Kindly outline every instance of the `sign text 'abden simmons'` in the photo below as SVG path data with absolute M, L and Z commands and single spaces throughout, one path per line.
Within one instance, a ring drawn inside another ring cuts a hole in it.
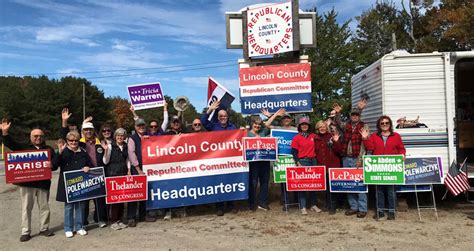
M 52 175 L 51 168 L 51 156 L 49 150 L 34 150 L 22 151 L 6 152 L 4 156 L 5 162 L 5 171 L 6 183 L 15 183 L 26 182 L 51 179 Z
M 295 64 L 251 67 L 252 68 L 241 68 L 239 73 L 240 85 L 241 110 L 243 114 L 259 114 L 262 108 L 268 109 L 271 112 L 275 112 L 281 108 L 285 108 L 287 112 L 305 112 L 312 111 L 311 98 L 311 66 L 307 63 Z
M 247 133 L 243 130 L 231 130 L 227 131 L 220 131 L 161 136 L 152 136 L 142 139 L 142 145 L 143 169 L 147 176 L 149 193 L 147 204 L 147 208 L 152 209 L 176 207 L 246 199 L 248 198 L 248 163 L 242 158 L 242 139 Z
M 325 166 L 301 166 L 297 167 L 286 167 L 286 175 L 287 191 L 326 191 L 326 170 Z
M 147 200 L 147 175 L 135 175 L 133 176 L 124 176 L 106 177 L 105 179 L 107 196 L 106 197 L 106 203 L 108 204 L 128 202 L 139 201 Z
M 247 10 L 247 22 L 248 36 L 247 38 L 250 57 L 269 55 L 293 51 L 293 30 L 292 5 L 291 0 L 285 3 L 275 4 L 253 9 Z

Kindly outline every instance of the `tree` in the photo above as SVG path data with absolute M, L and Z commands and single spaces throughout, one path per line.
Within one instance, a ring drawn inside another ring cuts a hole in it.
M 351 85 L 350 84 L 352 75 L 357 71 L 361 61 L 366 61 L 359 52 L 351 40 L 352 33 L 349 27 L 350 20 L 340 24 L 337 21 L 337 12 L 332 10 L 322 15 L 318 14 L 316 8 L 309 11 L 316 12 L 316 26 L 317 48 L 305 49 L 301 53 L 308 55 L 312 65 L 311 69 L 312 83 L 313 107 L 314 113 L 310 116 L 317 120 L 325 118 L 331 110 L 334 102 L 340 103 L 344 108 L 347 113 L 350 108 Z

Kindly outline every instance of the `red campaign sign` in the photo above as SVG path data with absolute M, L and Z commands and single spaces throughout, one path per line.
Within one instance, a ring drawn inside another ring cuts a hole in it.
M 106 188 L 106 204 L 120 203 L 138 201 L 143 201 L 148 199 L 147 194 L 147 175 L 137 175 L 135 176 L 125 176 L 107 177 L 105 178 Z
M 35 150 L 19 151 L 7 152 L 4 154 L 5 166 L 5 171 L 6 183 L 16 183 L 36 181 L 43 180 L 47 180 L 52 178 L 51 165 L 51 155 L 49 149 L 43 150 Z
M 223 131 L 218 131 L 194 133 L 175 135 L 154 136 L 144 137 L 142 140 L 142 149 L 143 165 L 147 165 L 159 163 L 171 163 L 194 160 L 199 160 L 242 156 L 243 147 L 242 144 L 242 138 L 248 133 L 244 130 L 227 130 Z
M 243 148 L 244 146 L 243 156 L 245 161 L 273 160 L 275 161 L 278 155 L 277 146 L 277 137 L 243 137 Z
M 241 68 L 239 72 L 240 86 L 246 86 L 268 84 L 286 83 L 299 82 L 306 82 L 311 81 L 311 68 L 310 64 L 306 63 L 302 63 L 300 64 L 290 64 L 271 66 L 264 66 L 245 68 Z
M 299 167 L 287 167 L 286 169 L 287 191 L 326 191 L 326 170 L 325 166 L 301 166 Z

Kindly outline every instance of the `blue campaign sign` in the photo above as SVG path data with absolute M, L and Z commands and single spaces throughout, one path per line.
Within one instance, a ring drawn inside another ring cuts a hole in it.
M 359 168 L 329 168 L 329 178 L 330 192 L 353 193 L 368 193 L 368 186 L 363 183 L 363 169 Z
M 262 108 L 268 109 L 268 111 L 272 113 L 277 111 L 281 108 L 285 108 L 287 112 L 305 112 L 312 111 L 311 98 L 311 93 L 309 92 L 307 93 L 285 94 L 257 96 L 241 97 L 240 101 L 241 103 L 241 110 L 242 114 L 260 114 Z
M 434 156 L 436 157 L 406 157 L 405 162 L 405 185 L 424 184 L 441 184 L 442 168 L 442 164 L 441 157 Z
M 74 171 L 70 171 L 64 172 L 64 183 L 65 185 L 67 202 L 69 203 L 74 202 L 96 198 L 106 196 L 106 191 L 104 169 L 103 167 L 95 167 L 97 168 L 92 168 L 86 173 L 80 170 Z
M 418 192 L 430 192 L 431 190 L 431 185 L 398 185 L 400 186 L 396 186 L 396 192 L 399 193 Z
M 276 149 L 267 150 L 265 149 L 261 149 L 257 150 L 246 150 L 245 155 L 245 159 L 248 161 L 264 161 L 268 160 L 275 161 L 277 157 Z
M 291 155 L 291 145 L 292 139 L 299 133 L 296 131 L 280 129 L 272 129 L 271 132 L 271 137 L 276 137 L 278 140 L 278 154 L 281 155 Z
M 148 181 L 149 194 L 147 204 L 147 209 L 151 209 L 170 208 L 219 202 L 238 200 L 243 200 L 248 198 L 248 172 L 235 173 L 186 178 L 152 181 Z

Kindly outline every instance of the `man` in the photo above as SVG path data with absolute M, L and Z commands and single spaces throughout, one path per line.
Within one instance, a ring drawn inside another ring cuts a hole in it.
M 100 141 L 95 135 L 95 131 L 92 121 L 93 117 L 87 117 L 84 121 L 82 125 L 82 133 L 83 137 L 79 140 L 79 147 L 85 149 L 94 167 L 103 167 L 104 165 L 103 160 L 104 150 L 101 145 Z M 100 228 L 106 227 L 108 218 L 105 197 L 101 197 L 93 199 L 95 207 L 94 216 L 93 215 L 94 220 Z M 62 138 L 66 141 L 66 136 L 69 131 L 68 125 L 68 121 L 72 113 L 69 113 L 68 108 L 64 108 L 62 112 Z M 88 222 L 89 208 L 89 201 L 85 201 L 86 204 L 84 214 L 84 220 L 83 225 L 86 226 L 90 223 Z
M 192 123 L 192 132 L 201 132 L 203 131 L 202 126 L 201 120 L 199 118 L 195 118 Z
M 168 117 L 167 104 L 166 101 L 163 107 L 163 121 L 161 127 L 158 126 L 158 122 L 156 119 L 152 119 L 149 123 L 148 127 L 148 131 L 147 135 L 152 136 L 162 135 L 166 130 L 168 126 Z M 131 113 L 132 111 L 134 121 L 136 121 L 140 118 L 134 109 L 133 105 L 130 106 Z
M 335 103 L 333 107 L 336 112 L 336 121 L 344 131 L 343 135 L 342 150 L 342 157 L 343 167 L 362 167 L 362 158 L 366 151 L 362 141 L 362 136 L 360 133 L 361 129 L 369 130 L 368 125 L 361 120 L 361 113 L 367 103 L 364 99 L 358 103 L 358 107 L 353 109 L 350 114 L 350 120 L 345 123 L 341 123 L 340 114 L 342 107 Z M 345 212 L 345 215 L 350 216 L 356 214 L 358 218 L 364 218 L 367 214 L 367 193 L 348 193 L 348 201 L 351 208 Z
M 201 121 L 205 128 L 209 131 L 214 131 L 233 130 L 238 129 L 233 123 L 229 121 L 229 117 L 226 110 L 220 110 L 218 113 L 218 121 L 216 122 L 209 121 L 209 115 L 219 107 L 220 102 L 216 101 L 211 104 L 206 112 L 201 116 Z M 216 205 L 216 216 L 224 216 L 224 202 L 217 202 Z M 237 210 L 235 209 L 232 201 L 227 202 L 227 207 L 233 211 L 231 212 L 237 213 Z
M 145 121 L 141 117 L 135 121 L 135 131 L 136 133 L 132 135 L 128 141 L 128 155 L 131 165 L 131 175 L 144 175 L 142 161 L 141 143 L 141 139 L 146 136 L 146 125 Z M 127 210 L 128 226 L 131 227 L 136 227 L 136 223 L 137 207 L 138 209 L 138 220 L 143 221 L 152 222 L 156 221 L 156 217 L 151 215 L 147 215 L 146 208 L 146 201 L 142 201 L 138 202 L 129 202 Z
M 174 117 L 173 115 L 171 119 L 170 130 L 163 134 L 165 135 L 178 135 L 184 133 L 186 133 L 183 128 L 182 121 L 180 117 L 175 115 Z M 164 220 L 170 220 L 172 217 L 172 208 L 168 208 L 164 210 L 165 212 Z M 183 210 L 183 215 L 186 216 L 186 207 L 184 207 Z
M 46 180 L 34 181 L 29 182 L 17 183 L 14 184 L 19 186 L 22 209 L 22 221 L 21 225 L 22 229 L 20 240 L 20 242 L 25 242 L 31 239 L 31 215 L 35 201 L 36 200 L 38 204 L 40 219 L 40 230 L 39 235 L 47 237 L 53 236 L 55 234 L 49 231 L 50 216 L 49 199 L 49 191 L 51 183 L 50 179 Z M 9 135 L 9 129 L 12 124 L 5 119 L 2 119 L 0 126 L 2 133 L 3 142 L 8 148 L 14 151 L 21 150 L 33 150 L 48 149 L 51 155 L 51 160 L 48 164 L 53 170 L 57 170 L 59 161 L 58 162 L 58 157 L 53 149 L 45 144 L 44 132 L 40 129 L 33 129 L 30 133 L 30 144 L 26 145 L 21 145 L 15 142 Z M 5 204 L 9 202 L 1 202 Z

